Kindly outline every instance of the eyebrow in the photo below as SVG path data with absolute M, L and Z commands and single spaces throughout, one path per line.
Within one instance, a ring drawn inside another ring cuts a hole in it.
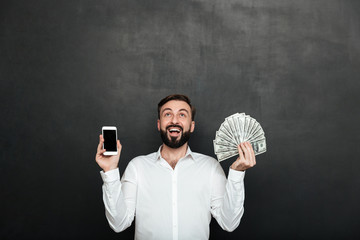
M 189 114 L 188 110 L 184 109 L 180 109 L 179 111 L 184 111 Z
M 162 110 L 162 113 L 167 110 L 174 111 L 170 108 L 166 108 Z M 179 109 L 179 111 L 184 111 L 188 113 L 189 115 L 189 111 L 185 109 Z

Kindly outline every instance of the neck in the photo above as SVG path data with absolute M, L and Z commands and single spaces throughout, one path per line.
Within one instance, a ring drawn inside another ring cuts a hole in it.
M 177 163 L 181 158 L 185 156 L 187 151 L 188 143 L 185 143 L 184 145 L 178 148 L 171 148 L 164 144 L 162 145 L 161 152 L 161 156 L 168 162 L 170 166 L 174 169 Z

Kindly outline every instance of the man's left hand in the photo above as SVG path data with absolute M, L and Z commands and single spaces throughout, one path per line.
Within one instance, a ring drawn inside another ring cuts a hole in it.
M 243 171 L 256 165 L 255 155 L 252 147 L 250 143 L 248 142 L 244 142 L 238 145 L 239 156 L 235 162 L 231 165 L 231 169 L 239 171 Z

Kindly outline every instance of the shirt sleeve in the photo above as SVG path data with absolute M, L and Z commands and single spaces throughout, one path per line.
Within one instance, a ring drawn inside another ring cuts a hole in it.
M 103 192 L 103 199 L 105 207 L 105 214 L 111 228 L 116 232 L 120 232 L 124 230 L 129 227 L 134 219 L 135 213 L 135 208 L 137 188 L 137 182 L 136 169 L 130 161 L 120 182 L 120 176 L 119 169 L 116 169 L 106 172 L 101 171 L 100 173 L 103 180 L 103 184 L 102 188 Z
M 245 175 L 245 172 L 229 169 L 228 179 L 226 179 L 224 172 L 220 164 L 217 164 L 216 168 L 215 168 L 212 180 L 213 182 L 212 186 L 211 199 L 211 213 L 221 227 L 225 230 L 230 232 L 234 230 L 239 226 L 241 218 L 243 214 L 244 210 L 243 206 L 245 197 L 243 180 Z

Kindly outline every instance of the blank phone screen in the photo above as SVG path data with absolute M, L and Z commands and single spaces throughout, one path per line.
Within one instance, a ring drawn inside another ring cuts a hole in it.
M 117 151 L 116 136 L 116 130 L 103 130 L 104 138 L 104 147 L 106 150 L 107 151 Z

